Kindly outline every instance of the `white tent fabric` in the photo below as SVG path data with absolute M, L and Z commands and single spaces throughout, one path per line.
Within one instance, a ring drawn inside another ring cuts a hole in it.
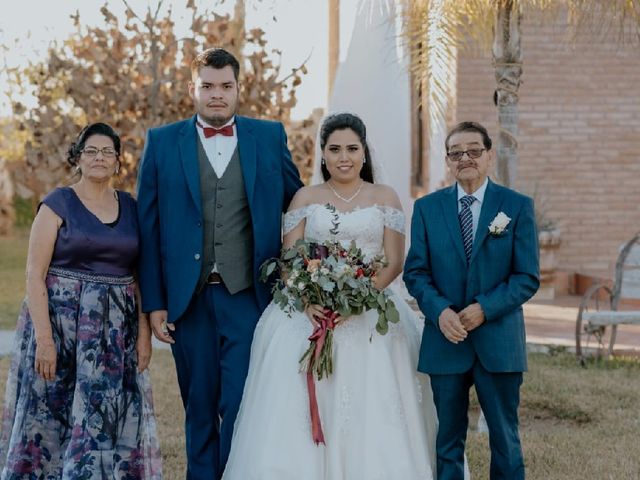
M 410 80 L 405 60 L 398 51 L 396 43 L 400 33 L 396 28 L 394 4 L 393 0 L 361 0 L 357 10 L 356 19 L 346 58 L 338 68 L 327 112 L 346 111 L 360 115 L 367 127 L 367 137 L 373 155 L 384 170 L 382 177 L 385 183 L 393 187 L 399 196 L 406 214 L 410 218 L 413 202 L 410 192 L 411 158 Z

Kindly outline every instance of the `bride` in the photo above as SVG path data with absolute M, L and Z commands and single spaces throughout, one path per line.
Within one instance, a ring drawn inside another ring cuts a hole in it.
M 400 274 L 404 257 L 404 217 L 398 197 L 391 187 L 374 183 L 371 154 L 367 145 L 365 124 L 354 114 L 341 113 L 327 117 L 321 126 L 320 137 L 324 183 L 301 189 L 294 198 L 284 219 L 284 248 L 291 246 L 300 238 L 316 242 L 335 240 L 348 246 L 353 239 L 368 258 L 384 252 L 388 264 L 375 277 L 375 287 L 389 291 L 400 313 L 400 323 L 390 325 L 388 333 L 383 336 L 376 333 L 377 312 L 373 311 L 340 320 L 334 331 L 334 374 L 316 383 L 316 391 L 325 444 L 316 445 L 312 439 L 306 376 L 299 371 L 298 361 L 308 346 L 315 315 L 321 315 L 321 306 L 310 306 L 305 313 L 286 314 L 272 302 L 264 312 L 257 326 L 252 346 L 250 368 L 223 480 L 421 480 L 435 478 L 435 440 L 437 421 L 428 377 L 416 371 L 420 333 L 419 320 L 403 299 L 388 288 L 391 282 Z

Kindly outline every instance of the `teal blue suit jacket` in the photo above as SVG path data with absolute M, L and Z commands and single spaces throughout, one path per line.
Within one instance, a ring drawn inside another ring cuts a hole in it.
M 148 131 L 138 177 L 138 212 L 141 243 L 139 266 L 139 276 L 143 311 L 168 310 L 168 322 L 174 322 L 184 313 L 194 294 L 200 273 L 203 247 L 203 218 L 201 201 L 195 117 L 153 129 Z M 294 194 L 302 185 L 298 171 L 291 159 L 284 129 L 281 123 L 236 116 L 237 137 L 242 171 L 251 214 L 254 242 L 254 286 L 259 307 L 265 309 L 271 297 L 269 287 L 258 280 L 259 267 L 266 259 L 279 256 L 281 244 L 281 218 Z
M 530 198 L 489 181 L 481 209 L 470 261 L 466 261 L 458 218 L 457 184 L 440 190 L 417 200 L 414 207 L 411 230 L 411 243 L 405 265 L 403 277 L 409 291 L 426 317 L 418 368 L 422 372 L 433 374 L 455 374 L 469 371 L 476 357 L 489 372 L 521 372 L 527 369 L 525 331 L 522 305 L 537 291 L 539 284 L 539 255 L 533 203 Z M 467 339 L 457 344 L 448 341 L 438 328 L 438 319 L 443 310 L 450 307 L 457 312 L 475 302 L 480 303 L 486 320 L 482 325 L 469 333 Z M 500 211 L 512 219 L 504 232 L 496 236 L 490 234 L 488 226 Z

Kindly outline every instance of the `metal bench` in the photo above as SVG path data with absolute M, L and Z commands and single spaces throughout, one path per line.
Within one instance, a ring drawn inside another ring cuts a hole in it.
M 595 350 L 597 355 L 601 356 L 604 350 L 608 329 L 608 347 L 606 353 L 608 357 L 612 354 L 616 338 L 618 324 L 640 324 L 640 311 L 618 310 L 621 299 L 640 299 L 640 232 L 622 247 L 615 266 L 615 277 L 613 282 L 595 284 L 584 294 L 579 309 L 576 324 L 576 354 L 579 360 L 583 361 L 587 351 L 594 349 L 588 344 L 593 338 L 597 343 Z

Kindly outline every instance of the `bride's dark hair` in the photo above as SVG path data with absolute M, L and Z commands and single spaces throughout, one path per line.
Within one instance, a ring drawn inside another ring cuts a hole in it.
M 365 161 L 360 172 L 360 177 L 365 181 L 372 183 L 374 182 L 370 150 L 366 140 L 366 128 L 363 121 L 357 115 L 349 113 L 338 113 L 326 117 L 320 128 L 320 146 L 322 151 L 324 151 L 328 138 L 334 131 L 349 129 L 353 131 L 358 137 L 364 149 L 364 154 Z M 325 181 L 331 178 L 330 174 L 324 163 L 321 164 L 321 171 Z

